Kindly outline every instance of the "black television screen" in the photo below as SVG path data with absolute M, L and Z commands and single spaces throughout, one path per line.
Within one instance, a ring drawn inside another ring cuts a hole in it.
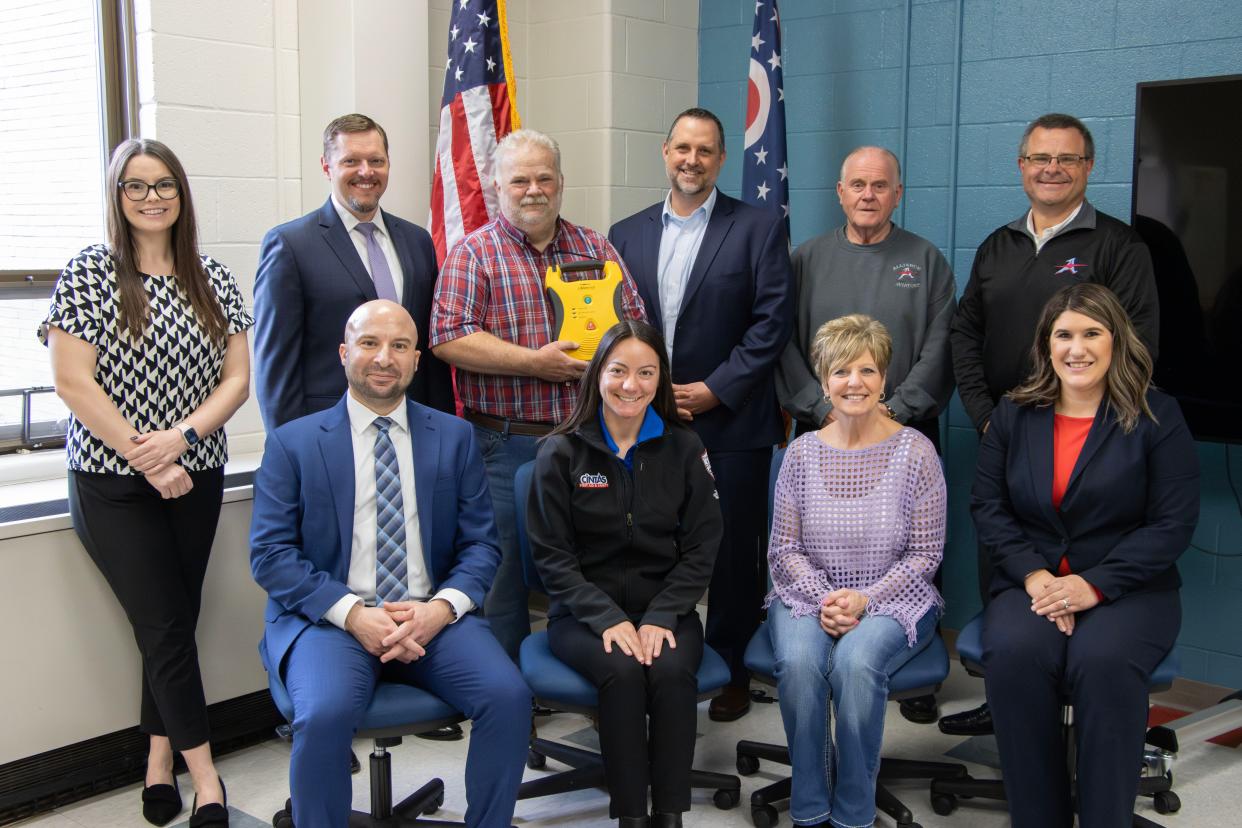
M 1137 84 L 1135 128 L 1132 223 L 1151 249 L 1160 303 L 1160 338 L 1155 384 L 1178 398 L 1192 432 L 1199 440 L 1242 442 L 1242 75 Z

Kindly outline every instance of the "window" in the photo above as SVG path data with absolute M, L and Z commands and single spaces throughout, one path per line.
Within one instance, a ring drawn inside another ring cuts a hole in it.
M 135 131 L 132 56 L 132 13 L 129 0 L 0 0 L 0 157 L 10 160 L 0 181 L 0 452 L 62 444 L 67 411 L 51 390 L 51 374 L 47 352 L 34 336 L 61 268 L 77 250 L 105 238 L 103 180 L 110 149 Z

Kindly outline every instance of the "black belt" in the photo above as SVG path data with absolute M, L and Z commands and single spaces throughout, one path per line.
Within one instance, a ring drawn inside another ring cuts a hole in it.
M 491 430 L 507 434 L 513 434 L 523 436 L 544 436 L 551 432 L 555 426 L 547 423 L 532 422 L 495 417 L 471 410 L 466 410 L 464 416 L 470 422 Z

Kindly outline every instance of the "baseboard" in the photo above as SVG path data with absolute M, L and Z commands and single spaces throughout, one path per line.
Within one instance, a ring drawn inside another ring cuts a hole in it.
M 100 736 L 33 756 L 0 765 L 0 826 L 142 780 L 145 774 L 149 738 L 134 727 Z M 208 706 L 213 754 L 220 756 L 271 738 L 274 727 L 284 721 L 267 691 L 263 690 Z M 178 755 L 178 770 L 185 770 Z

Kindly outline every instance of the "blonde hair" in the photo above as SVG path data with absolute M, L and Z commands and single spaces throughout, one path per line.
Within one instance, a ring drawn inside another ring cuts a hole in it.
M 877 320 L 865 314 L 850 314 L 824 323 L 817 331 L 812 342 L 811 355 L 812 364 L 821 382 L 825 383 L 833 369 L 856 360 L 869 352 L 881 374 L 886 374 L 892 355 L 892 339 L 885 326 Z

